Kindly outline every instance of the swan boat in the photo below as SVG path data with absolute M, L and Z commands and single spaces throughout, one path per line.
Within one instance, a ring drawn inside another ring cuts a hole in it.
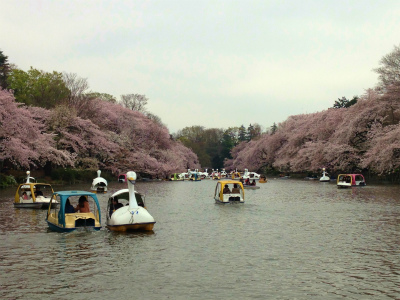
M 339 174 L 337 180 L 337 187 L 342 188 L 352 187 L 361 186 L 365 186 L 366 184 L 364 176 L 361 174 Z
M 234 180 L 219 180 L 217 183 L 215 190 L 214 197 L 215 202 L 220 204 L 233 203 L 244 203 L 245 196 L 244 191 L 244 189 L 242 183 Z M 224 190 L 226 187 L 229 188 L 229 193 L 227 190 L 224 194 Z M 234 190 L 234 189 L 236 185 L 236 190 Z
M 84 191 L 60 191 L 53 194 L 52 198 L 57 200 L 59 203 L 59 209 L 51 203 L 49 206 L 46 219 L 49 229 L 59 232 L 70 232 L 79 229 L 85 229 L 100 230 L 101 226 L 101 212 L 99 203 L 95 193 Z M 72 205 L 72 211 L 74 211 L 73 204 L 78 204 L 79 199 L 83 197 L 88 202 L 89 212 L 72 212 L 68 210 L 68 204 Z
M 330 180 L 330 178 L 326 172 L 325 168 L 321 169 L 323 170 L 323 174 L 322 177 L 320 177 L 319 181 L 322 182 L 329 182 Z
M 54 192 L 50 184 L 41 183 L 37 183 L 33 177 L 30 177 L 30 171 L 25 172 L 27 175 L 26 182 L 19 185 L 16 192 L 14 200 L 14 208 L 39 208 L 47 209 L 51 200 L 51 197 Z M 53 199 L 54 205 L 58 204 Z
M 98 170 L 97 173 L 98 176 L 93 180 L 91 188 L 91 191 L 95 193 L 106 193 L 107 191 L 107 186 L 108 184 L 106 180 L 100 176 L 101 174 L 101 170 Z
M 113 194 L 109 199 L 107 209 L 107 228 L 112 231 L 138 231 L 142 230 L 149 231 L 153 230 L 154 224 L 156 223 L 154 219 L 150 214 L 145 207 L 142 195 L 135 190 L 134 185 L 136 178 L 136 173 L 130 170 L 127 174 L 128 189 L 121 190 Z M 122 201 L 127 202 L 127 206 L 123 204 Z M 122 203 L 119 203 L 120 199 Z
M 253 180 L 251 179 L 259 180 L 260 178 L 260 174 L 259 174 L 255 172 L 249 172 L 248 169 L 245 169 L 243 174 L 241 178 L 245 179 L 243 180 L 249 179 Z

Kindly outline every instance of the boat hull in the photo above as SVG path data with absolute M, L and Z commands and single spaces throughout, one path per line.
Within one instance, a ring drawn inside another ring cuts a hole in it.
M 113 231 L 124 231 L 147 230 L 153 230 L 154 224 L 156 223 L 154 219 L 146 209 L 142 207 L 139 207 L 131 209 L 127 206 L 123 206 L 115 211 L 107 221 L 106 227 Z
M 96 226 L 78 227 L 72 227 L 74 228 L 68 227 L 62 227 L 47 221 L 49 229 L 53 231 L 60 232 L 70 232 L 78 230 L 95 230 L 97 231 L 101 229 L 101 226 L 97 227 Z
M 216 199 L 215 198 L 215 203 L 220 204 L 240 204 L 244 203 L 244 200 L 240 201 L 234 201 L 236 200 L 230 201 L 223 201 Z
M 157 222 L 152 222 L 150 223 L 146 223 L 130 224 L 112 225 L 108 225 L 106 226 L 109 230 L 114 231 L 122 232 L 131 231 L 152 231 L 155 223 Z
M 246 189 L 260 189 L 260 187 L 258 186 L 249 186 L 243 185 L 243 188 Z
M 43 205 L 42 203 L 32 202 L 34 203 L 14 203 L 14 207 L 16 208 L 20 208 L 41 209 Z

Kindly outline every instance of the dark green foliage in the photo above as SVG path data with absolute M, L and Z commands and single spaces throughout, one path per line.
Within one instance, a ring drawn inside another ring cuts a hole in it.
M 354 96 L 352 100 L 347 100 L 346 97 L 338 98 L 338 100 L 334 102 L 333 108 L 347 108 L 357 103 L 357 102 L 359 98 L 360 97 Z
M 0 173 L 0 188 L 7 188 L 5 187 L 13 186 L 17 185 L 17 181 L 15 180 L 14 176 L 10 175 L 8 176 Z
M 53 108 L 57 105 L 61 104 L 67 98 L 70 93 L 63 80 L 62 73 L 56 72 L 54 71 L 50 73 L 31 68 L 28 72 L 17 69 L 13 69 L 7 78 L 8 88 L 14 90 L 14 95 L 17 101 L 30 105 L 37 106 L 49 109 L 49 108 Z
M 274 122 L 272 126 L 271 127 L 270 134 L 272 135 L 276 133 L 274 132 L 276 132 L 278 128 L 275 122 Z
M 83 169 L 58 168 L 60 169 L 53 169 L 52 173 L 51 174 L 51 178 L 54 180 L 59 181 L 70 184 L 74 184 L 77 182 L 91 182 L 97 175 L 96 170 Z M 103 171 L 102 170 L 101 177 L 102 177 L 109 181 L 113 179 L 113 177 L 107 173 Z
M 8 56 L 5 56 L 1 50 L 0 51 L 0 87 L 4 89 L 8 88 L 7 87 L 7 78 L 10 71 L 10 67 L 8 63 Z

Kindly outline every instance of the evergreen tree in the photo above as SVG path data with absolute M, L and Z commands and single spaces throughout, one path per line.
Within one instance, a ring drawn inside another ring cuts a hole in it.
M 247 141 L 247 133 L 245 128 L 244 125 L 241 125 L 239 128 L 239 140 L 240 142 L 245 141 Z
M 7 83 L 7 79 L 10 69 L 10 67 L 8 63 L 8 56 L 5 56 L 1 50 L 0 51 L 0 87 L 4 89 L 5 89 L 8 87 Z
M 272 126 L 271 125 L 271 129 L 270 134 L 272 135 L 276 133 L 274 132 L 276 132 L 278 128 L 275 122 L 274 122 Z
M 357 95 L 356 97 L 355 95 L 352 100 L 349 101 L 346 97 L 338 98 L 338 100 L 334 102 L 333 108 L 347 108 L 357 103 L 358 99 Z

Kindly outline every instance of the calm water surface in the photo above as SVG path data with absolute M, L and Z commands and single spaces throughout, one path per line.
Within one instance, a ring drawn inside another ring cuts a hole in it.
M 400 299 L 400 186 L 369 185 L 361 188 L 337 189 L 335 183 L 320 183 L 316 181 L 271 179 L 258 190 L 246 190 L 246 204 L 224 205 L 214 204 L 213 195 L 216 182 L 211 180 L 196 182 L 143 182 L 136 185 L 138 191 L 146 194 L 146 206 L 157 222 L 152 233 L 123 234 L 110 232 L 105 228 L 97 232 L 82 231 L 64 234 L 48 231 L 45 220 L 46 210 L 14 209 L 12 199 L 16 188 L 0 190 L 0 299 L 154 299 Z M 54 190 L 89 189 L 90 183 L 84 186 L 56 186 Z M 100 195 L 104 224 L 108 194 Z M 109 188 L 113 191 L 124 188 L 124 184 L 112 183 Z

